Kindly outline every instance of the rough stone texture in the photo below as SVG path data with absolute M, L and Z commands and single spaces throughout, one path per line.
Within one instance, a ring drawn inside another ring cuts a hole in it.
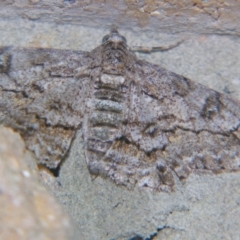
M 148 29 L 162 29 L 162 31 L 180 32 L 185 31 L 207 33 L 225 33 L 232 34 L 235 30 L 239 31 L 240 27 L 238 23 L 240 2 L 232 0 L 223 1 L 209 0 L 187 0 L 183 1 L 169 0 L 164 1 L 158 0 L 141 0 L 137 1 L 133 0 L 107 1 L 101 0 L 86 0 L 82 1 L 78 0 L 64 0 L 66 1 L 54 0 L 49 1 L 47 0 L 22 0 L 20 1 L 14 0 L 1 1 L 0 8 L 0 15 L 5 19 L 11 19 L 22 18 L 29 19 L 33 21 L 44 21 L 63 24 L 68 23 L 76 25 L 84 25 L 97 27 L 105 25 L 109 25 L 113 22 L 126 28 L 139 26 Z
M 114 23 L 119 26 L 119 31 L 127 38 L 129 45 L 165 46 L 187 37 L 186 41 L 178 47 L 166 52 L 162 52 L 151 54 L 139 54 L 139 56 L 189 78 L 236 98 L 240 99 L 240 77 L 239 2 L 233 1 L 123 1 L 111 2 L 101 1 L 17 1 L 11 0 L 0 3 L 0 45 L 5 46 L 10 45 L 28 47 L 39 47 L 84 50 L 89 51 L 100 44 L 102 37 L 109 31 L 110 25 Z M 240 194 L 239 189 L 240 177 L 238 173 L 225 174 L 216 176 L 208 175 L 192 175 L 183 186 L 179 186 L 178 190 L 172 194 L 130 191 L 116 186 L 109 181 L 101 178 L 91 179 L 85 163 L 82 142 L 80 131 L 68 157 L 62 166 L 59 179 L 63 187 L 55 188 L 55 182 L 45 178 L 54 193 L 78 223 L 83 235 L 80 239 L 104 239 L 127 240 L 137 236 L 141 239 L 197 239 L 231 239 L 239 239 L 239 210 Z
M 8 240 L 23 239 L 35 239 L 39 240 L 56 239 L 79 239 L 81 234 L 59 204 L 39 182 L 37 168 L 34 158 L 30 154 L 25 148 L 23 141 L 19 136 L 11 130 L 6 128 L 0 127 L 0 174 L 1 178 L 0 183 L 0 239 Z

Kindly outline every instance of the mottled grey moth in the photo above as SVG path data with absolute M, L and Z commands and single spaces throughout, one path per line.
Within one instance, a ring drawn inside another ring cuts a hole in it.
M 240 104 L 217 92 L 158 66 L 138 59 L 128 46 L 124 37 L 119 34 L 114 27 L 109 34 L 103 38 L 102 44 L 91 52 L 43 49 L 24 49 L 2 48 L 0 64 L 0 120 L 4 125 L 9 126 L 19 132 L 25 140 L 27 146 L 35 155 L 39 164 L 43 164 L 50 168 L 56 168 L 66 155 L 77 130 L 82 128 L 87 165 L 91 174 L 112 179 L 115 183 L 129 187 L 135 186 L 152 188 L 158 190 L 172 190 L 176 182 L 187 178 L 191 172 L 206 172 L 220 173 L 224 171 L 238 170 L 240 162 Z

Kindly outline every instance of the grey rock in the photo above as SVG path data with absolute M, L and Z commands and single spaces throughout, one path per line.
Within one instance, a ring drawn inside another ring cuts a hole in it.
M 233 32 L 239 32 L 239 25 L 237 20 L 239 19 L 239 9 L 240 5 L 238 1 L 234 1 L 228 0 L 224 1 L 194 1 L 188 0 L 179 2 L 177 1 L 163 1 L 159 0 L 151 1 L 142 1 L 122 0 L 115 2 L 108 2 L 96 0 L 83 0 L 85 1 L 69 0 L 62 1 L 56 0 L 51 1 L 43 0 L 36 0 L 22 1 L 8 0 L 0 2 L 0 18 L 9 20 L 22 19 L 27 19 L 31 21 L 35 24 L 36 21 L 63 24 L 83 25 L 98 28 L 101 26 L 109 26 L 113 23 L 121 25 L 125 28 L 144 28 L 147 30 L 157 30 L 161 29 L 161 32 L 181 32 L 185 31 L 201 33 L 235 34 Z
M 33 239 L 44 240 L 49 239 L 72 240 L 81 238 L 81 233 L 69 216 L 64 211 L 61 206 L 40 182 L 36 162 L 32 155 L 25 148 L 24 143 L 20 136 L 9 129 L 0 126 L 0 173 L 1 177 L 0 184 L 0 201 L 1 205 L 0 212 L 0 239 L 24 239 L 28 240 Z
M 240 80 L 239 68 L 240 62 L 238 30 L 239 8 L 238 3 L 228 1 L 223 3 L 218 2 L 200 1 L 194 7 L 190 1 L 181 6 L 162 1 L 168 7 L 164 9 L 161 4 L 155 12 L 153 4 L 143 5 L 141 1 L 125 1 L 129 5 L 115 4 L 112 12 L 109 5 L 103 9 L 96 5 L 90 3 L 79 1 L 79 8 L 70 2 L 61 3 L 50 1 L 51 6 L 47 5 L 46 1 L 17 2 L 11 1 L 3 1 L 0 10 L 0 45 L 5 46 L 9 45 L 27 47 L 42 47 L 81 50 L 89 51 L 100 44 L 100 40 L 113 22 L 119 26 L 119 30 L 126 36 L 130 46 L 139 45 L 157 46 L 168 45 L 188 36 L 187 40 L 178 47 L 166 52 L 150 54 L 139 54 L 139 57 L 155 63 L 175 72 L 236 98 L 240 99 Z M 68 157 L 62 165 L 59 180 L 63 186 L 56 189 L 54 180 L 50 185 L 53 192 L 64 205 L 78 223 L 83 235 L 80 239 L 138 239 L 150 238 L 157 239 L 210 239 L 239 239 L 239 202 L 240 198 L 239 187 L 240 177 L 238 173 L 224 174 L 215 176 L 209 175 L 200 176 L 192 175 L 187 179 L 186 183 L 174 192 L 170 194 L 135 190 L 129 191 L 101 178 L 91 179 L 85 163 L 81 133 L 80 131 L 74 142 Z M 136 23 L 147 26 L 139 28 Z M 74 7 L 76 15 L 72 14 Z M 152 20 L 154 13 L 157 17 Z M 95 10 L 94 15 L 90 10 Z

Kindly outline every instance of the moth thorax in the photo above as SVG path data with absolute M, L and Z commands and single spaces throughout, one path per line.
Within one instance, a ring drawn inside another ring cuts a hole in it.
M 123 76 L 119 75 L 106 74 L 102 74 L 100 78 L 101 82 L 104 86 L 109 87 L 115 88 L 117 89 L 123 85 L 125 81 L 125 78 Z
M 104 72 L 106 72 L 112 74 L 118 74 L 120 75 L 124 73 L 126 62 L 126 56 L 125 52 L 121 49 L 117 48 L 119 49 L 108 49 L 103 55 L 103 60 L 102 64 Z

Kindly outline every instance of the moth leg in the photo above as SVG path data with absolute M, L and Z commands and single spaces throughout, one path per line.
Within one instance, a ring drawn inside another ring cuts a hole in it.
M 175 43 L 168 46 L 151 47 L 143 46 L 133 46 L 131 49 L 131 51 L 145 53 L 149 53 L 161 51 L 167 51 L 178 46 L 186 40 L 184 39 L 181 40 Z

